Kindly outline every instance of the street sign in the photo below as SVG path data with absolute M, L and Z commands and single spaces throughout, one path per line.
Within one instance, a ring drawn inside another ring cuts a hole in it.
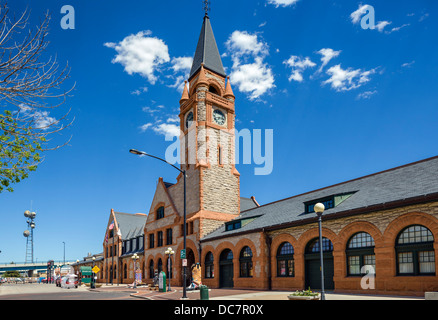
M 94 268 L 92 270 L 96 275 L 100 270 L 101 269 L 97 267 L 99 266 L 94 266 Z
M 182 249 L 180 254 L 180 258 L 182 259 L 186 259 L 186 250 L 184 249 Z
M 182 262 L 182 266 L 184 266 L 182 267 L 187 266 L 187 259 L 183 259 Z

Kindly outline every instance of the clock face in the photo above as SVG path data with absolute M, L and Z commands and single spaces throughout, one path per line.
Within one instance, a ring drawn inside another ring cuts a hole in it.
M 224 114 L 221 110 L 217 109 L 213 111 L 213 119 L 216 124 L 223 126 L 225 124 L 226 120 L 226 118 Z
M 193 123 L 194 118 L 193 113 L 194 112 L 189 112 L 189 113 L 186 118 L 186 128 L 190 128 Z

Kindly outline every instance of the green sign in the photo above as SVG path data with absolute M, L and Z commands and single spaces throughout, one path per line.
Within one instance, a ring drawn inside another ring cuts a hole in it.
M 186 250 L 184 249 L 182 249 L 180 254 L 180 258 L 182 259 L 186 259 Z
M 81 272 L 83 276 L 91 276 L 92 274 L 92 268 L 87 266 L 83 267 L 80 267 L 80 272 Z

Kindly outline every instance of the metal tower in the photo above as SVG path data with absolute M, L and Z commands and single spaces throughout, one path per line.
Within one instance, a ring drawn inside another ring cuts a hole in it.
M 28 228 L 23 233 L 24 237 L 26 237 L 26 249 L 25 264 L 30 263 L 34 263 L 34 259 L 33 230 L 35 226 L 34 220 L 36 216 L 36 212 L 31 212 L 27 209 L 24 213 L 24 217 L 28 218 L 27 222 Z

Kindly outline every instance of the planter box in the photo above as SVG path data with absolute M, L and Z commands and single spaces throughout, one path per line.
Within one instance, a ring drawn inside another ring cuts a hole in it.
M 299 296 L 289 295 L 288 298 L 290 300 L 306 300 L 304 301 L 311 300 L 320 300 L 320 295 L 314 296 Z

